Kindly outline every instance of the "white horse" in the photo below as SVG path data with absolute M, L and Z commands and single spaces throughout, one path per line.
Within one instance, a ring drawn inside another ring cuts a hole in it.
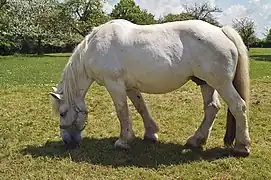
M 135 138 L 127 104 L 127 95 L 143 119 L 145 130 L 145 139 L 157 141 L 158 127 L 150 114 L 142 96 L 141 92 L 154 94 L 167 93 L 177 89 L 191 79 L 201 86 L 204 103 L 204 118 L 200 126 L 193 136 L 188 138 L 187 144 L 196 147 L 201 147 L 206 141 L 210 133 L 216 115 L 220 106 L 218 93 L 228 105 L 227 130 L 224 140 L 225 145 L 232 146 L 235 137 L 234 152 L 238 153 L 243 156 L 249 155 L 249 146 L 250 140 L 247 119 L 249 95 L 249 69 L 247 50 L 241 38 L 237 32 L 228 26 L 220 28 L 199 20 L 193 20 L 151 25 L 137 25 L 125 20 L 113 20 L 93 29 L 75 49 L 64 70 L 61 81 L 51 94 L 53 98 L 53 109 L 60 114 L 60 130 L 63 141 L 68 145 L 77 145 L 81 139 L 81 135 L 87 115 L 87 109 L 85 103 L 85 95 L 90 86 L 94 81 L 106 88 L 110 95 L 114 104 L 120 124 L 120 137 L 115 143 L 115 147 L 130 148 L 131 143 Z

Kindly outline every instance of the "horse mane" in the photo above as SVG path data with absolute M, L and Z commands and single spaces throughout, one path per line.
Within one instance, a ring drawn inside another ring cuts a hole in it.
M 84 38 L 74 50 L 73 53 L 69 59 L 68 63 L 66 65 L 62 74 L 62 92 L 64 96 L 64 100 L 69 104 L 71 105 L 74 101 L 74 99 L 79 91 L 78 83 L 80 75 L 81 76 L 86 76 L 86 73 L 84 68 L 83 59 L 85 52 L 87 49 L 87 45 L 86 38 Z
M 73 52 L 66 65 L 61 76 L 61 78 L 60 85 L 61 85 L 60 89 L 58 88 L 57 92 L 54 92 L 64 96 L 63 100 L 69 105 L 71 105 L 74 103 L 74 99 L 77 95 L 79 92 L 78 82 L 80 77 L 86 77 L 87 75 L 84 64 L 84 56 L 88 48 L 91 41 L 96 34 L 101 28 L 104 24 L 103 24 L 101 25 L 93 28 L 91 32 L 74 48 Z M 54 114 L 59 113 L 60 101 L 52 96 L 51 101 L 52 107 Z M 105 24 L 110 23 L 110 21 L 106 23 Z
M 65 67 L 61 76 L 60 86 L 59 87 L 55 93 L 62 95 L 63 95 L 64 99 L 63 99 L 66 103 L 70 105 L 74 102 L 74 98 L 75 98 L 79 90 L 77 81 L 79 80 L 79 76 L 85 74 L 84 69 L 84 67 L 82 61 L 82 57 L 85 49 L 83 48 L 86 46 L 86 42 L 85 37 L 75 48 Z M 60 100 L 54 97 L 51 97 L 51 103 L 54 116 L 55 115 L 59 114 Z
M 94 30 L 89 34 L 74 48 L 73 52 L 66 65 L 61 76 L 61 80 L 60 83 L 61 87 L 60 89 L 58 88 L 57 92 L 54 92 L 63 95 L 63 99 L 67 104 L 72 105 L 74 102 L 75 98 L 79 92 L 78 82 L 80 77 L 84 77 L 87 76 L 84 65 L 84 56 L 88 48 L 91 39 L 96 33 L 98 29 L 97 27 L 92 29 Z M 51 97 L 51 102 L 54 115 L 55 114 L 59 113 L 60 102 L 57 98 Z

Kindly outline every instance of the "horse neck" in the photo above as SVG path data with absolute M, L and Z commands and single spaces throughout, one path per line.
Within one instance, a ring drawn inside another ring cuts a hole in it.
M 78 86 L 80 97 L 85 98 L 85 96 L 87 92 L 92 81 L 93 80 L 90 80 L 86 75 L 81 77 L 80 78 L 78 82 L 77 81 L 78 85 Z

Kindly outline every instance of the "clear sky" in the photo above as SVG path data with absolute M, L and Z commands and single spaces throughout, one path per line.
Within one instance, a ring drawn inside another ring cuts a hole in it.
M 271 28 L 271 0 L 135 0 L 138 5 L 142 8 L 147 10 L 152 13 L 158 18 L 169 13 L 179 13 L 183 11 L 182 5 L 188 3 L 195 3 L 208 2 L 212 5 L 216 5 L 224 11 L 216 15 L 220 23 L 224 25 L 227 24 L 231 25 L 232 19 L 239 18 L 248 17 L 254 20 L 256 27 L 256 33 L 258 37 L 262 38 L 266 28 Z M 107 0 L 107 2 L 104 6 L 104 9 L 108 12 L 112 11 L 112 7 L 120 0 Z

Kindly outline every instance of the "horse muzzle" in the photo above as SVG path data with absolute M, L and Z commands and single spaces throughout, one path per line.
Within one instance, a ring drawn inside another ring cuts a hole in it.
M 65 145 L 68 149 L 74 149 L 80 147 L 80 144 L 82 140 L 82 135 L 81 131 L 77 131 L 69 132 L 66 131 L 61 133 L 62 139 Z

